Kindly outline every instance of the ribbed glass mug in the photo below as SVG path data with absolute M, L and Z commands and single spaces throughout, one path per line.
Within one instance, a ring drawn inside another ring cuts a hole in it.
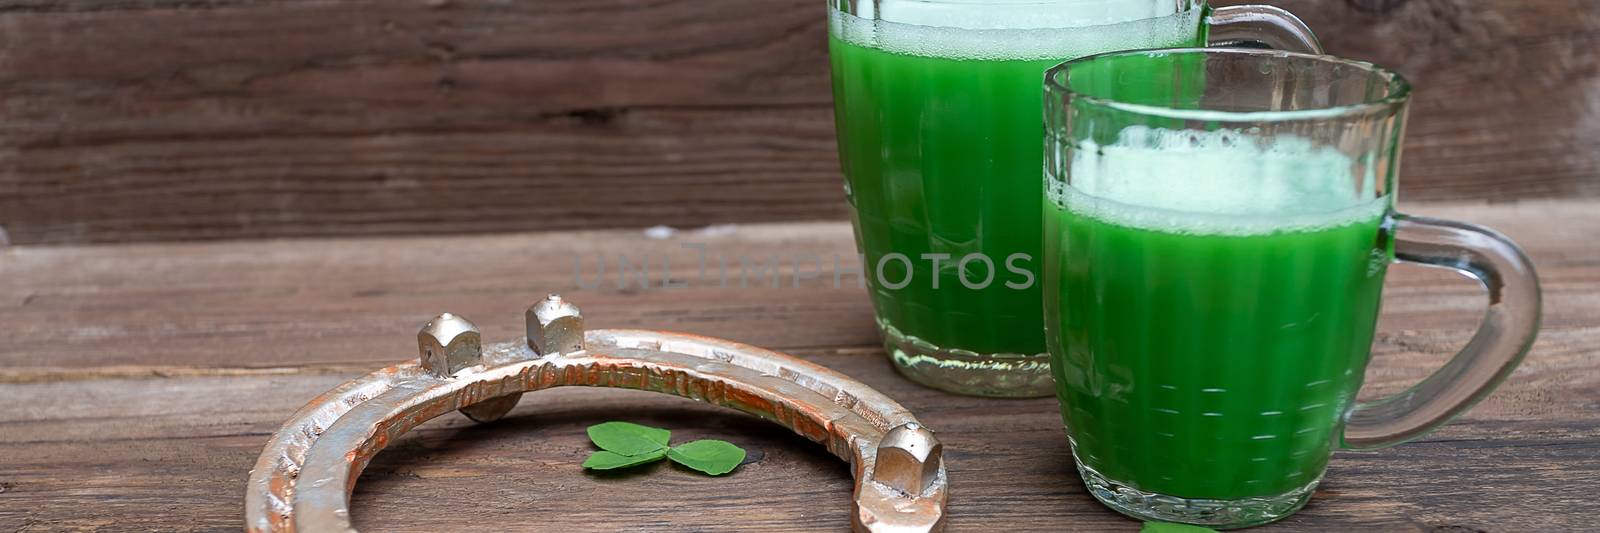
M 1081 474 L 1094 497 L 1113 508 L 1139 518 L 1221 527 L 1251 526 L 1285 517 L 1303 506 L 1321 479 L 1334 448 L 1383 448 L 1423 434 L 1486 396 L 1514 368 L 1534 341 L 1540 317 L 1540 290 L 1532 265 L 1514 244 L 1492 231 L 1466 224 L 1396 214 L 1393 203 L 1410 88 L 1401 76 L 1370 64 L 1321 56 L 1257 50 L 1193 49 L 1111 53 L 1070 62 L 1051 70 L 1046 79 L 1046 258 L 1043 275 L 1047 336 L 1063 418 Z M 1373 403 L 1354 402 L 1369 360 L 1386 267 L 1395 260 L 1458 270 L 1483 282 L 1491 295 L 1487 316 L 1467 347 L 1438 372 L 1401 394 Z
M 865 274 L 887 350 L 903 375 L 926 385 L 963 394 L 1023 397 L 1051 394 L 1037 277 L 1042 264 L 1039 171 L 1042 165 L 1039 92 L 1044 70 L 1064 60 L 1114 50 L 1254 41 L 1278 48 L 1318 52 L 1316 40 L 1297 18 L 1273 7 L 1239 6 L 1211 9 L 1199 0 L 830 0 L 830 44 L 839 150 Z

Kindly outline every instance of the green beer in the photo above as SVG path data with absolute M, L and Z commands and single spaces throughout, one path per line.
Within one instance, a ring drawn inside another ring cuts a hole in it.
M 1316 148 L 1302 139 L 1282 136 L 1268 146 L 1232 132 L 1185 132 L 1135 126 L 1122 131 L 1121 139 L 1112 146 L 1079 145 L 1070 163 L 1072 185 L 1051 178 L 1046 213 L 1048 298 L 1054 374 L 1064 418 L 1086 477 L 1117 480 L 1141 491 L 1192 499 L 1237 500 L 1308 490 L 1320 479 L 1363 376 L 1374 332 L 1384 274 L 1392 256 L 1389 232 L 1384 227 L 1390 198 L 1374 194 L 1372 177 L 1352 180 L 1350 159 L 1332 148 Z
M 1533 342 L 1540 319 L 1540 289 L 1532 265 L 1513 243 L 1491 230 L 1455 221 L 1409 216 L 1392 212 L 1410 87 L 1400 75 L 1371 64 L 1323 55 L 1260 50 L 1213 48 L 1116 52 L 1076 60 L 1051 69 L 1044 82 L 1047 123 L 1044 292 L 1047 342 L 1067 435 L 1088 492 L 1110 508 L 1141 519 L 1238 529 L 1288 517 L 1309 501 L 1335 448 L 1376 449 L 1418 438 L 1464 411 L 1511 373 Z M 1355 403 L 1370 353 L 1387 265 L 1395 260 L 1452 269 L 1483 281 L 1490 301 L 1482 326 L 1465 348 L 1439 371 L 1404 392 L 1376 401 Z M 1160 82 L 1173 87 L 1163 94 L 1147 90 Z
M 1110 50 L 1196 45 L 1203 41 L 1200 4 L 1116 0 L 1023 5 L 962 5 L 958 3 L 880 2 L 876 19 L 834 9 L 829 29 L 839 149 L 857 236 L 879 325 L 900 370 L 918 382 L 957 392 L 1003 396 L 1031 396 L 1049 393 L 1040 287 L 1041 227 L 1042 105 L 1040 95 L 1044 70 L 1064 60 Z

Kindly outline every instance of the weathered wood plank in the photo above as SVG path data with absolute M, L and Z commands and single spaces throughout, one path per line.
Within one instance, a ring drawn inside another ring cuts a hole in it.
M 357 524 L 370 530 L 441 531 L 490 522 L 514 530 L 787 531 L 841 530 L 848 524 L 849 472 L 820 447 L 749 417 L 678 399 L 612 390 L 557 390 L 527 396 L 511 418 L 490 426 L 475 426 L 454 415 L 431 422 L 382 453 L 361 480 L 353 505 Z M 0 480 L 9 486 L 0 496 L 0 527 L 56 529 L 97 526 L 128 530 L 233 529 L 241 526 L 241 495 L 246 474 L 266 437 L 297 405 L 348 376 L 314 375 L 156 378 L 0 385 L 0 395 L 30 400 L 0 404 Z M 1522 373 L 1471 415 L 1424 441 L 1381 452 L 1340 454 L 1314 504 L 1273 531 L 1420 530 L 1453 526 L 1486 531 L 1572 530 L 1585 528 L 1597 504 L 1571 491 L 1600 482 L 1600 429 L 1592 415 L 1600 380 L 1587 356 L 1581 373 L 1566 369 L 1558 394 L 1527 396 L 1548 384 Z M 1092 502 L 1073 472 L 1053 400 L 1006 401 L 958 398 L 918 387 L 897 377 L 880 357 L 812 355 L 810 359 L 848 373 L 897 398 L 942 433 L 953 483 L 951 526 L 966 531 L 1133 531 L 1137 525 Z M 731 478 L 711 480 L 669 467 L 651 468 L 646 476 L 586 476 L 578 466 L 590 451 L 583 427 L 618 417 L 672 428 L 680 438 L 724 438 L 753 450 L 753 461 Z
M 415 324 L 445 308 L 469 314 L 495 339 L 517 335 L 522 304 L 549 287 L 571 288 L 571 264 L 553 255 L 656 251 L 693 264 L 682 242 L 704 242 L 708 251 L 760 256 L 778 251 L 850 254 L 850 233 L 843 223 L 750 225 L 656 240 L 631 230 L 503 236 L 0 249 L 0 414 L 0 530 L 48 529 L 210 530 L 239 528 L 244 478 L 266 438 L 298 405 L 347 378 L 413 353 Z M 454 415 L 430 422 L 377 458 L 355 496 L 355 522 L 371 530 L 440 531 L 491 519 L 514 530 L 842 530 L 848 503 L 848 472 L 817 446 L 752 418 L 673 398 L 610 390 L 559 390 L 530 395 L 509 420 L 477 427 Z M 1545 276 L 1547 325 L 1528 360 L 1499 391 L 1458 421 L 1424 440 L 1386 451 L 1340 454 L 1311 507 L 1273 529 L 1315 531 L 1464 529 L 1494 531 L 1585 530 L 1600 507 L 1581 490 L 1600 483 L 1600 402 L 1600 249 L 1590 244 L 1600 225 L 1596 201 L 1500 205 L 1418 204 L 1411 211 L 1494 225 L 1525 245 Z M 1053 400 L 1004 401 L 955 397 L 915 386 L 895 375 L 877 347 L 866 300 L 857 288 L 832 289 L 830 279 L 806 282 L 807 289 L 693 287 L 683 290 L 595 288 L 573 293 L 596 327 L 656 327 L 712 334 L 776 347 L 840 370 L 896 398 L 942 434 L 953 481 L 952 526 L 960 530 L 1133 530 L 1136 526 L 1091 501 L 1073 472 Z M 1454 276 L 1407 268 L 1391 281 L 1365 398 L 1396 391 L 1426 375 L 1467 339 L 1483 304 L 1480 290 Z M 723 437 L 755 450 L 754 460 L 730 479 L 709 480 L 667 467 L 625 479 L 584 475 L 578 466 L 589 451 L 582 429 L 615 417 L 671 427 L 682 437 Z
M 1351 0 L 1343 3 L 1318 0 L 1268 1 L 1299 14 L 1317 31 L 1330 53 L 1377 62 L 1403 73 L 1417 89 L 1409 126 L 1401 196 L 1412 199 L 1484 199 L 1496 202 L 1526 196 L 1592 196 L 1600 193 L 1600 150 L 1594 139 L 1600 135 L 1600 108 L 1594 105 L 1600 87 L 1600 11 L 1600 2 L 1589 0 L 1489 1 L 1426 0 Z M 1220 3 L 1263 3 L 1242 0 Z
M 280 2 L 123 2 L 114 9 L 69 1 L 0 6 L 0 84 L 6 87 L 4 146 L 10 146 L 0 173 L 0 221 L 18 242 L 110 241 L 296 235 L 394 234 L 672 224 L 837 217 L 843 213 L 826 98 L 822 5 L 810 2 L 464 2 L 382 1 Z
M 845 214 L 833 144 L 822 0 L 659 2 L 643 0 L 508 2 L 485 0 L 187 1 L 169 0 L 0 0 L 0 125 L 0 225 L 19 243 L 110 242 L 292 236 L 404 235 L 840 218 Z M 1593 104 L 1600 88 L 1600 4 L 1592 0 L 1414 0 L 1379 4 L 1282 0 L 1320 31 L 1332 52 L 1393 65 L 1420 86 L 1408 153 L 1405 195 L 1420 199 L 1493 199 L 1600 194 L 1600 108 Z
M 41 372 L 68 375 L 93 367 L 132 365 L 133 369 L 100 369 L 93 372 L 136 372 L 152 365 L 174 373 L 190 367 L 254 368 L 383 362 L 414 351 L 413 329 L 440 311 L 452 311 L 473 319 L 492 338 L 519 334 L 524 307 L 548 292 L 562 292 L 583 305 L 594 327 L 644 327 L 707 334 L 779 349 L 861 349 L 877 344 L 867 301 L 852 274 L 842 274 L 835 289 L 833 259 L 838 256 L 842 271 L 858 263 L 847 223 L 740 226 L 679 233 L 662 240 L 634 230 L 521 235 L 68 247 L 14 247 L 0 250 L 0 320 L 11 337 L 0 345 L 0 375 Z M 1600 231 L 1600 209 L 1589 202 L 1532 202 L 1506 206 L 1418 204 L 1421 211 L 1497 226 L 1526 247 L 1547 280 L 1547 330 L 1592 328 L 1600 309 L 1600 251 L 1573 245 Z M 1417 342 L 1469 328 L 1481 313 L 1482 291 L 1470 283 L 1416 269 L 1396 269 L 1386 300 L 1386 314 L 1410 326 L 1384 332 L 1404 342 Z M 618 289 L 617 261 L 624 256 L 634 265 L 650 259 L 651 289 L 641 289 L 636 271 L 627 274 L 628 288 Z M 755 271 L 775 254 L 780 260 L 779 289 Z M 671 262 L 673 278 L 691 286 L 687 289 L 661 289 L 663 259 Z M 583 289 L 579 284 L 599 283 L 596 270 L 602 256 L 608 266 L 603 286 Z M 797 260 L 804 275 L 822 272 L 795 289 L 793 273 Z M 750 260 L 749 276 L 741 275 L 740 256 Z M 701 250 L 708 264 L 703 278 L 698 268 Z
M 562 292 L 582 305 L 593 327 L 642 327 L 683 330 L 783 348 L 867 346 L 877 342 L 865 293 L 853 286 L 857 277 L 842 278 L 845 288 L 833 290 L 831 273 L 796 290 L 786 269 L 776 289 L 752 267 L 748 278 L 739 274 L 739 255 L 756 263 L 797 249 L 830 255 L 856 264 L 850 230 L 844 223 L 741 227 L 726 233 L 688 233 L 673 239 L 651 239 L 638 230 L 451 238 L 304 241 L 62 248 L 18 246 L 0 254 L 0 321 L 16 334 L 0 347 L 0 367 L 45 366 L 75 368 L 116 365 L 279 367 L 289 365 L 387 361 L 415 350 L 415 328 L 439 312 L 452 311 L 475 321 L 490 337 L 509 337 L 522 332 L 522 310 L 548 292 Z M 629 273 L 627 289 L 618 289 L 617 260 L 651 261 L 652 288 L 642 289 L 636 273 Z M 690 290 L 661 288 L 663 258 L 670 258 L 674 277 L 695 284 Z M 584 283 L 599 282 L 596 270 L 602 256 L 608 266 L 603 287 L 579 289 L 574 260 L 582 260 Z M 685 243 L 704 244 L 708 263 L 705 278 L 700 280 L 697 253 Z M 729 262 L 728 287 L 721 287 L 719 255 Z

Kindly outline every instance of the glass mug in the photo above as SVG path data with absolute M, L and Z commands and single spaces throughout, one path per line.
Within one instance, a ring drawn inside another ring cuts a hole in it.
M 1422 435 L 1484 398 L 1518 364 L 1535 339 L 1540 318 L 1540 291 L 1533 267 L 1517 246 L 1493 231 L 1471 225 L 1396 214 L 1393 204 L 1410 87 L 1399 75 L 1367 63 L 1285 52 L 1236 49 L 1126 51 L 1081 59 L 1052 69 L 1046 76 L 1046 259 L 1043 274 L 1048 345 L 1064 421 L 1081 475 L 1094 497 L 1114 509 L 1143 519 L 1239 528 L 1280 519 L 1303 507 L 1322 478 L 1333 448 L 1369 449 L 1389 446 Z M 1483 282 L 1491 295 L 1486 318 L 1466 348 L 1435 374 L 1401 394 L 1371 404 L 1354 402 L 1370 355 L 1386 267 L 1395 260 L 1457 270 Z
M 957 393 L 1017 397 L 1049 396 L 1051 389 L 1037 276 L 1042 263 L 1039 174 L 1042 162 L 1040 86 L 1044 70 L 1065 60 L 1106 51 L 1161 47 L 1256 41 L 1277 48 L 1316 52 L 1321 48 L 1303 24 L 1285 11 L 1263 6 L 1209 7 L 1201 0 L 830 0 L 830 45 L 839 151 L 865 274 L 886 348 L 902 374 L 922 384 Z

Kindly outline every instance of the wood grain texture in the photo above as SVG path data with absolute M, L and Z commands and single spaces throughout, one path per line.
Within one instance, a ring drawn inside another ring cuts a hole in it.
M 650 288 L 577 287 L 567 250 L 590 256 L 657 253 L 682 266 L 695 264 L 688 242 L 704 243 L 709 256 L 851 255 L 851 235 L 844 222 L 741 226 L 655 239 L 633 230 L 470 237 L 0 248 L 0 391 L 0 530 L 236 530 L 242 526 L 242 492 L 247 472 L 271 432 L 304 401 L 355 375 L 414 353 L 414 329 L 433 313 L 453 309 L 476 321 L 493 340 L 518 334 L 521 309 L 543 291 L 560 290 L 583 307 L 592 327 L 653 327 L 716 335 L 784 350 L 856 377 L 908 406 L 945 440 L 952 482 L 951 527 L 958 531 L 1134 531 L 1138 526 L 1091 501 L 1074 473 L 1053 400 L 1004 401 L 956 397 L 916 386 L 896 376 L 877 347 L 867 300 L 858 288 L 833 288 L 830 276 L 801 281 L 802 289 L 721 287 L 677 269 L 671 278 L 691 284 L 685 289 Z M 627 391 L 563 389 L 528 395 L 507 420 L 481 427 L 453 415 L 429 422 L 378 456 L 358 485 L 353 508 L 356 524 L 370 530 L 435 531 L 460 529 L 481 519 L 527 531 L 827 531 L 847 527 L 849 472 L 818 446 L 749 417 L 682 400 Z M 1410 211 L 1488 224 L 1523 243 L 1541 271 L 1546 292 L 1546 326 L 1527 361 L 1500 390 L 1455 423 L 1422 440 L 1390 450 L 1336 455 L 1326 482 L 1305 511 L 1267 531 L 1586 530 L 1600 507 L 1585 491 L 1600 478 L 1600 246 L 1600 200 L 1505 204 L 1416 204 Z M 1397 391 L 1425 376 L 1467 340 L 1483 307 L 1483 293 L 1470 282 L 1436 271 L 1399 267 L 1392 273 L 1365 398 Z M 578 466 L 589 451 L 583 427 L 618 417 L 671 428 L 680 438 L 722 438 L 752 449 L 751 460 L 729 479 L 709 480 L 666 465 L 625 477 L 585 475 Z
M 845 213 L 834 147 L 821 0 L 708 1 L 284 0 L 0 0 L 0 225 L 18 243 L 112 242 L 298 236 L 409 235 L 843 218 Z M 1378 2 L 1281 1 L 1317 28 L 1332 52 L 1395 66 L 1419 85 L 1404 187 L 1408 199 L 1492 199 L 1600 195 L 1600 0 L 1421 0 Z
M 1600 43 L 1600 1 L 1592 0 L 1400 0 L 1339 2 L 1322 0 L 1284 0 L 1269 2 L 1295 12 L 1317 31 L 1329 53 L 1388 65 L 1407 77 L 1416 90 L 1408 132 L 1401 195 L 1413 199 L 1480 199 L 1499 201 L 1532 196 L 1600 196 Z

